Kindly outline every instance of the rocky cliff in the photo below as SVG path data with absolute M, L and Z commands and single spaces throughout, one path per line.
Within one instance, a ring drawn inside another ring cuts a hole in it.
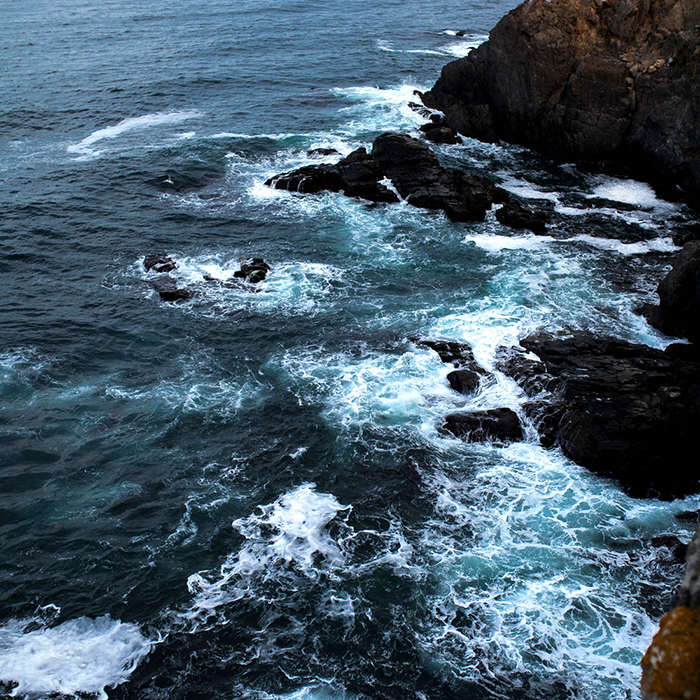
M 641 177 L 678 184 L 692 192 L 700 194 L 700 3 L 695 0 L 528 0 L 506 15 L 491 32 L 489 40 L 465 57 L 446 65 L 434 88 L 423 96 L 426 105 L 444 111 L 448 125 L 465 135 L 487 141 L 502 140 L 523 144 L 559 158 L 629 166 Z

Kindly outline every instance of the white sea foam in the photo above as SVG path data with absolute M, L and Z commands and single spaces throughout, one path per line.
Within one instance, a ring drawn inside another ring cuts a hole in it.
M 619 489 L 567 461 L 558 452 L 546 451 L 534 444 L 521 443 L 489 455 L 467 479 L 439 474 L 433 478 L 438 497 L 435 517 L 426 524 L 421 549 L 429 554 L 431 572 L 442 581 L 441 595 L 431 598 L 432 625 L 421 637 L 424 651 L 454 676 L 485 685 L 498 694 L 500 680 L 524 684 L 527 692 L 560 684 L 569 698 L 625 698 L 639 684 L 639 660 L 657 625 L 638 603 L 628 579 L 653 570 L 654 553 L 641 544 L 663 527 L 672 527 L 675 508 L 660 502 L 638 502 L 624 495 Z M 663 590 L 674 576 L 670 571 L 665 578 L 657 568 L 657 583 L 647 580 L 645 585 Z
M 93 157 L 99 155 L 100 151 L 93 149 L 93 145 L 105 139 L 114 139 L 128 132 L 157 126 L 175 124 L 201 116 L 199 111 L 177 111 L 166 113 L 157 113 L 124 119 L 115 125 L 96 130 L 79 143 L 68 146 L 67 151 L 85 157 Z
M 640 255 L 652 252 L 673 252 L 680 249 L 673 242 L 672 238 L 657 238 L 646 241 L 642 241 L 633 243 L 624 243 L 616 239 L 610 239 L 593 236 L 586 234 L 581 234 L 571 239 L 571 240 L 584 242 L 599 249 L 607 251 L 612 251 L 626 256 L 635 255 Z
M 503 235 L 484 233 L 482 234 L 470 234 L 464 237 L 465 242 L 471 242 L 480 248 L 492 253 L 496 253 L 507 250 L 523 249 L 524 250 L 534 250 L 544 247 L 555 239 L 550 236 L 546 236 L 530 234 L 520 235 Z
M 333 289 L 344 278 L 344 271 L 334 266 L 311 262 L 274 262 L 266 280 L 254 285 L 234 279 L 234 272 L 240 269 L 239 256 L 206 255 L 202 256 L 177 258 L 178 268 L 169 274 L 181 285 L 194 289 L 197 293 L 194 309 L 197 313 L 207 313 L 215 315 L 236 312 L 243 308 L 265 312 L 280 311 L 292 315 L 315 313 L 323 311 L 325 301 Z M 133 268 L 142 279 L 152 279 L 144 270 L 142 260 L 138 260 Z M 219 393 L 216 387 L 205 388 L 207 392 Z
M 384 89 L 376 87 L 363 86 L 332 89 L 332 93 L 355 104 L 340 110 L 350 117 L 339 130 L 355 137 L 382 131 L 414 130 L 425 120 L 409 107 L 407 103 L 419 100 L 413 92 L 425 90 L 425 86 L 405 84 L 403 85 Z
M 194 598 L 191 606 L 181 616 L 196 628 L 208 621 L 222 606 L 245 597 L 265 580 L 272 579 L 281 583 L 290 575 L 316 580 L 322 572 L 329 574 L 343 568 L 346 562 L 345 552 L 328 532 L 329 523 L 341 514 L 349 511 L 351 507 L 341 505 L 333 495 L 316 492 L 314 484 L 305 484 L 282 496 L 272 504 L 258 507 L 258 512 L 233 522 L 233 527 L 247 540 L 241 549 L 228 557 L 217 573 L 197 573 L 188 578 L 188 587 Z
M 196 413 L 206 416 L 208 420 L 214 418 L 225 418 L 238 412 L 242 407 L 252 404 L 259 398 L 261 387 L 255 380 L 240 382 L 226 376 L 221 377 L 221 371 L 214 367 L 206 354 L 183 356 L 181 370 L 178 375 L 161 379 L 152 385 L 135 387 L 112 381 L 102 382 L 87 388 L 90 393 L 102 394 L 113 401 L 136 404 L 153 411 L 164 411 L 176 416 Z
M 541 189 L 534 184 L 525 180 L 513 177 L 506 173 L 498 173 L 505 178 L 500 184 L 502 188 L 520 197 L 527 199 L 532 199 L 549 200 L 558 203 L 559 199 L 558 193 Z
M 473 49 L 478 47 L 488 39 L 488 36 L 480 35 L 466 35 L 462 37 L 459 37 L 459 41 L 442 47 L 442 50 L 448 54 L 460 58 L 467 56 Z
M 65 622 L 55 627 L 46 627 L 35 620 L 14 620 L 0 627 L 0 679 L 13 685 L 12 696 L 44 698 L 58 694 L 72 696 L 85 694 L 107 699 L 106 687 L 114 687 L 126 681 L 140 662 L 150 651 L 154 642 L 143 635 L 138 626 L 105 616 L 94 619 L 83 617 Z
M 659 199 L 651 186 L 646 183 L 609 177 L 605 177 L 600 184 L 594 187 L 592 194 L 586 196 L 590 198 L 601 198 L 633 205 L 644 208 L 673 208 L 672 204 Z

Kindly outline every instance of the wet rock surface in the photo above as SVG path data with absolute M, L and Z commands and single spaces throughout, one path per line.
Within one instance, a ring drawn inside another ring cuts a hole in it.
M 539 234 L 545 233 L 547 224 L 551 223 L 551 218 L 545 211 L 536 211 L 529 207 L 515 200 L 511 199 L 496 211 L 495 217 L 501 224 L 518 229 L 526 229 Z
M 492 410 L 450 414 L 446 416 L 443 429 L 468 442 L 489 442 L 493 441 L 505 443 L 522 440 L 523 432 L 518 416 L 514 411 L 508 408 L 497 408 Z
M 194 297 L 194 290 L 179 286 L 178 281 L 168 275 L 157 279 L 153 282 L 153 286 L 163 301 L 170 302 L 184 301 Z
M 404 134 L 387 133 L 378 137 L 374 142 L 371 155 L 362 147 L 335 164 L 310 165 L 269 179 L 266 184 L 274 188 L 303 193 L 316 193 L 322 191 L 343 192 L 347 195 L 377 202 L 399 202 L 399 196 L 380 181 L 388 179 L 407 203 L 417 207 L 444 211 L 451 219 L 459 221 L 481 221 L 493 203 L 508 201 L 509 195 L 487 178 L 468 174 L 455 169 L 443 168 L 435 155 L 425 143 Z
M 646 305 L 640 310 L 651 324 L 666 334 L 687 338 L 695 343 L 700 342 L 700 241 L 691 241 L 686 244 L 674 262 L 673 268 L 659 285 L 657 291 L 660 301 L 658 306 Z
M 444 111 L 447 124 L 462 134 L 488 141 L 504 140 L 529 146 L 559 158 L 574 159 L 600 165 L 615 164 L 628 166 L 641 176 L 654 180 L 670 180 L 694 192 L 700 191 L 700 83 L 697 79 L 697 55 L 700 48 L 700 4 L 691 0 L 529 0 L 510 12 L 492 30 L 489 40 L 463 58 L 447 64 L 435 86 L 422 97 L 428 107 Z
M 531 336 L 519 342 L 526 352 L 515 352 L 499 364 L 500 369 L 517 381 L 532 401 L 524 407 L 546 442 L 557 442 L 569 459 L 601 475 L 616 478 L 631 495 L 643 497 L 675 498 L 700 491 L 696 434 L 700 413 L 700 357 L 692 345 L 673 345 L 663 351 L 585 332 L 577 332 L 565 337 Z
M 177 268 L 177 262 L 168 256 L 151 254 L 144 257 L 144 267 L 147 272 L 152 271 L 156 273 L 167 273 Z

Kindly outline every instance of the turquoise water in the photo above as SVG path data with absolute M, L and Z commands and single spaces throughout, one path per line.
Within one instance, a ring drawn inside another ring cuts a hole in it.
M 682 566 L 649 541 L 658 534 L 690 535 L 674 514 L 700 505 L 697 497 L 670 503 L 630 499 L 611 481 L 599 479 L 539 444 L 530 425 L 525 442 L 505 447 L 463 444 L 439 431 L 445 414 L 465 408 L 521 407 L 525 398 L 514 383 L 495 370 L 496 352 L 536 329 L 585 328 L 660 347 L 668 342 L 632 311 L 649 299 L 675 248 L 672 239 L 692 218 L 682 205 L 662 201 L 646 184 L 579 172 L 516 147 L 474 142 L 435 148 L 442 162 L 492 177 L 516 195 L 554 207 L 554 220 L 544 237 L 505 229 L 491 212 L 484 223 L 462 224 L 404 205 L 373 205 L 330 193 L 305 197 L 264 187 L 267 177 L 323 159 L 307 152 L 323 146 L 346 154 L 388 129 L 416 135 L 423 120 L 407 104 L 435 81 L 444 62 L 467 53 L 515 3 L 455 3 L 438 11 L 427 2 L 152 2 L 58 2 L 4 7 L 0 33 L 6 69 L 0 82 L 1 315 L 0 352 L 0 693 L 23 697 L 362 699 L 366 698 L 637 698 L 638 663 L 661 614 L 671 606 Z M 416 336 L 468 342 L 491 376 L 471 398 L 452 392 L 437 354 L 408 340 Z M 160 302 L 142 260 L 155 251 L 178 260 L 174 277 L 197 294 L 181 305 Z M 237 269 L 239 257 L 255 255 L 271 262 L 270 276 L 255 290 L 218 285 Z

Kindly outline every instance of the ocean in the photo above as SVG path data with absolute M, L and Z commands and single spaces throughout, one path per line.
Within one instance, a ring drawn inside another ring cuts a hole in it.
M 554 213 L 545 236 L 507 229 L 490 212 L 483 223 L 460 223 L 404 204 L 373 204 L 334 193 L 303 195 L 266 188 L 267 178 L 303 165 L 335 160 L 309 151 L 326 147 L 344 156 L 388 130 L 420 135 L 415 90 L 429 90 L 446 62 L 467 54 L 516 2 L 459 0 L 439 6 L 424 0 L 138 0 L 31 0 L 1 5 L 0 111 L 0 697 L 231 700 L 542 699 L 619 700 L 638 697 L 639 662 L 662 614 L 672 607 L 683 564 L 651 538 L 672 534 L 688 541 L 692 526 L 674 516 L 700 506 L 699 496 L 671 502 L 631 498 L 613 481 L 594 476 L 540 442 L 526 421 L 526 440 L 508 445 L 464 443 L 440 430 L 447 413 L 508 406 L 521 414 L 526 397 L 497 367 L 498 354 L 532 331 L 590 330 L 661 348 L 670 342 L 633 311 L 653 294 L 694 215 L 682 204 L 663 200 L 646 183 L 582 171 L 515 146 L 474 142 L 434 147 L 442 163 L 491 177 L 510 192 Z M 467 342 L 490 375 L 472 397 L 453 392 L 445 377 L 452 368 L 414 338 Z M 143 263 L 148 254 L 169 255 L 178 264 L 171 276 L 195 295 L 185 302 L 162 302 Z M 272 269 L 258 285 L 227 285 L 242 257 L 264 257 Z

